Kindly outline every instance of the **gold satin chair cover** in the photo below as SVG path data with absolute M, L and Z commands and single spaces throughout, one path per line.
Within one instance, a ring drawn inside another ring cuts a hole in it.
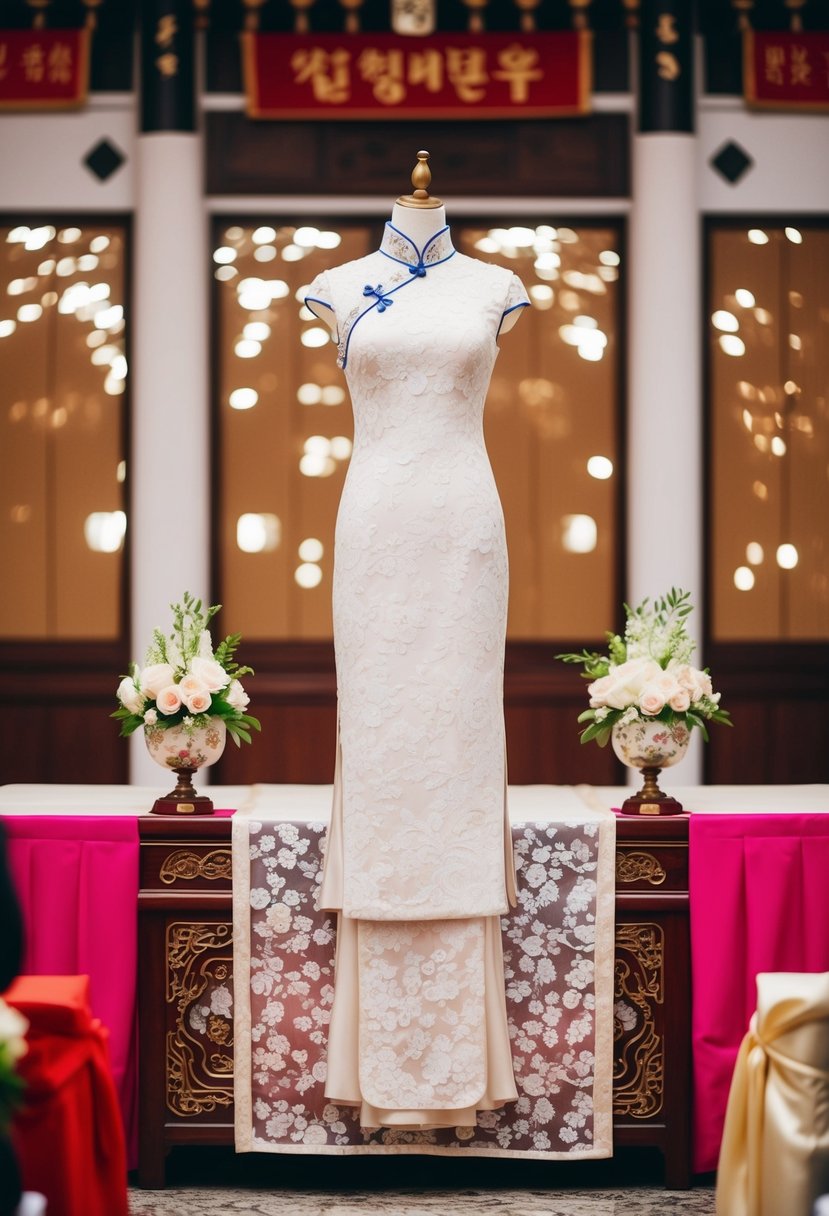
M 814 1200 L 829 1189 L 829 972 L 821 973 L 766 973 L 757 975 L 757 1008 L 740 1048 L 732 1080 L 719 1159 L 716 1199 L 716 1216 L 809 1216 Z

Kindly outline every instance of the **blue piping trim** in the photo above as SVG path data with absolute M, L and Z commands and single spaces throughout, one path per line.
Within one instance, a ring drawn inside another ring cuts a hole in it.
M 369 312 L 378 308 L 380 301 L 379 299 L 362 311 L 355 319 L 352 324 L 347 337 L 341 366 L 342 370 L 346 370 L 348 358 L 348 353 L 351 337 L 359 321 Z M 418 277 L 424 277 L 426 272 L 427 267 L 423 267 L 423 276 L 414 273 L 409 279 L 405 279 L 399 284 L 383 294 L 384 299 L 400 290 L 404 287 L 416 281 Z M 451 253 L 445 258 L 432 264 L 427 268 L 430 269 L 447 261 L 457 252 L 453 249 Z M 383 254 L 392 260 L 406 266 L 413 270 L 409 263 L 402 262 L 388 254 Z M 448 225 L 434 236 L 430 240 L 424 248 L 424 252 L 428 247 L 432 240 L 448 229 Z M 416 249 L 418 248 L 402 232 L 401 234 Z M 393 227 L 389 222 L 388 226 Z M 417 264 L 421 267 L 422 263 Z
M 307 307 L 309 302 L 317 303 L 328 309 L 329 311 L 333 311 L 333 306 L 325 301 L 315 297 L 304 297 L 304 302 Z
M 509 314 L 517 309 L 530 306 L 530 301 L 526 300 L 518 303 L 505 310 L 502 315 L 496 335 L 496 341 L 500 333 L 503 322 Z

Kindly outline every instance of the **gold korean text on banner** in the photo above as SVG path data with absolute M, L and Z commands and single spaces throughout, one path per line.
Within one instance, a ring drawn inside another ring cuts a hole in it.
M 747 31 L 743 34 L 743 87 L 745 100 L 751 107 L 814 111 L 829 110 L 829 31 Z
M 21 110 L 35 110 L 79 107 L 85 103 L 88 91 L 89 61 L 89 31 L 84 28 L 64 29 L 26 29 L 0 30 L 0 109 Z
M 592 83 L 592 43 L 589 31 L 522 34 L 448 34 L 412 39 L 388 34 L 304 35 L 290 36 L 268 33 L 243 34 L 244 73 L 248 115 L 257 118 L 290 119 L 341 118 L 345 119 L 410 118 L 468 118 L 545 117 L 588 113 Z

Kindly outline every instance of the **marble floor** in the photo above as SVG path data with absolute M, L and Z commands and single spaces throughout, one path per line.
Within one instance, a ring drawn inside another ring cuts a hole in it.
M 168 1189 L 157 1191 L 130 1190 L 130 1216 L 467 1216 L 715 1216 L 713 1180 L 705 1177 L 690 1191 L 666 1191 L 661 1184 L 661 1163 L 657 1155 L 638 1155 L 625 1160 L 568 1165 L 483 1159 L 460 1161 L 452 1159 L 387 1157 L 378 1159 L 320 1157 L 312 1159 L 273 1155 L 235 1157 L 220 1150 L 179 1149 L 168 1160 Z

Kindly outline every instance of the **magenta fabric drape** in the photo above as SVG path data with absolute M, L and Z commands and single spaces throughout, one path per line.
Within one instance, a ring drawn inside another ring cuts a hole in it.
M 10 870 L 21 906 L 24 926 L 24 974 L 89 975 L 91 1010 L 108 1030 L 111 1064 L 123 1118 L 130 1166 L 137 1164 L 137 1039 L 136 1035 L 137 899 L 139 876 L 139 836 L 136 816 L 71 816 L 5 816 Z
M 707 1172 L 716 1169 L 731 1078 L 738 1051 L 757 1003 L 756 977 L 759 972 L 820 972 L 829 970 L 829 814 L 695 814 L 690 817 L 689 842 L 691 943 L 693 988 L 692 1025 L 694 1088 L 694 1172 Z

